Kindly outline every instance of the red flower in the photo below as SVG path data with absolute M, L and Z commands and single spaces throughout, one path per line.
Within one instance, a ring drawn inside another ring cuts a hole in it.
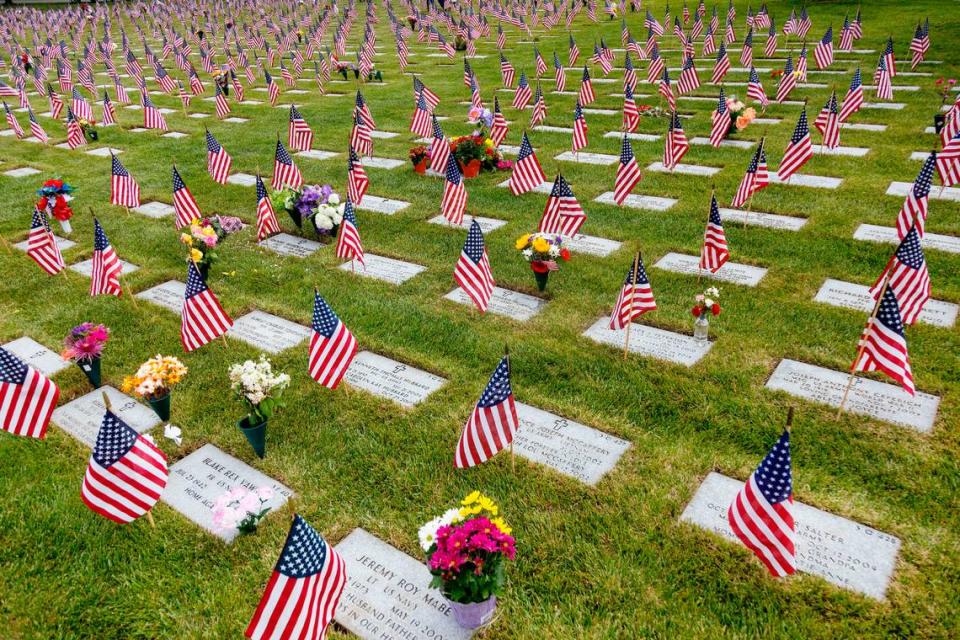
M 486 155 L 490 156 L 493 155 L 494 151 L 492 148 L 486 148 L 485 151 Z
M 699 306 L 694 306 L 691 311 L 692 315 L 696 317 L 699 317 L 702 313 L 702 308 Z
M 711 308 L 711 311 L 712 315 L 716 316 L 720 314 L 721 310 L 720 306 L 718 303 L 714 303 Z
M 569 261 L 570 257 L 570 253 L 568 249 L 564 248 L 563 247 L 560 251 L 560 257 L 565 261 Z
M 38 201 L 37 208 L 42 211 L 45 211 L 47 207 L 48 203 L 48 198 L 45 196 Z
M 545 263 L 541 261 L 531 261 L 530 264 L 533 271 L 537 273 L 546 273 L 549 271 L 549 267 Z

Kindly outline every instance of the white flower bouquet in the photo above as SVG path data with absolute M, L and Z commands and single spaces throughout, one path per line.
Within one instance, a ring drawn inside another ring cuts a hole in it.
M 248 421 L 251 425 L 266 422 L 283 403 L 280 399 L 283 390 L 289 386 L 290 376 L 284 373 L 274 374 L 269 359 L 262 354 L 258 361 L 248 360 L 241 364 L 233 364 L 228 371 L 232 390 L 248 406 Z

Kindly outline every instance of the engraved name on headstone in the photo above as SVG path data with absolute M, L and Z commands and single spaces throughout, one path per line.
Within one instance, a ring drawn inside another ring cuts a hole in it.
M 638 209 L 658 211 L 665 211 L 671 208 L 677 203 L 676 199 L 645 195 L 629 194 L 624 201 L 623 206 Z M 593 200 L 596 202 L 613 205 L 617 205 L 614 199 L 614 192 L 609 191 L 603 193 Z
M 411 366 L 368 351 L 362 351 L 356 354 L 345 374 L 344 381 L 350 385 L 367 391 L 375 395 L 392 400 L 406 408 L 412 407 L 420 403 L 446 383 L 445 379 Z
M 105 411 L 102 395 L 106 391 L 114 414 L 139 433 L 144 433 L 161 422 L 153 410 L 111 386 L 106 385 L 55 409 L 51 421 L 92 449 L 95 442 Z
M 526 294 L 498 287 L 494 287 L 487 311 L 494 314 L 508 317 L 522 322 L 528 320 L 537 314 L 547 304 L 545 300 Z M 458 287 L 445 295 L 444 298 L 468 306 L 474 306 L 473 302 L 462 288 Z
M 691 367 L 708 353 L 712 345 L 711 341 L 699 341 L 690 336 L 640 324 L 633 323 L 630 336 L 629 350 L 634 353 Z M 599 319 L 582 334 L 598 343 L 610 345 L 622 351 L 625 341 L 625 329 L 615 330 L 609 328 L 609 317 L 604 317 Z
M 359 210 L 370 211 L 387 215 L 392 215 L 410 206 L 409 202 L 391 199 L 375 196 L 367 193 L 356 207 Z
M 768 269 L 749 265 L 727 262 L 715 273 L 699 269 L 699 257 L 671 252 L 667 254 L 655 263 L 654 267 L 673 272 L 703 277 L 750 287 L 756 287 L 766 273 Z
M 468 230 L 473 219 L 476 220 L 480 227 L 483 234 L 485 235 L 508 223 L 504 220 L 481 217 L 473 217 L 469 219 L 466 218 L 458 225 L 453 224 L 442 215 L 439 215 L 432 218 L 427 222 L 456 229 Z
M 29 337 L 25 336 L 2 345 L 5 350 L 44 375 L 49 377 L 70 366 L 71 363 L 63 359 L 60 355 Z
M 93 269 L 93 258 L 68 266 L 70 269 L 87 277 L 91 277 Z M 120 260 L 122 275 L 126 275 L 139 269 L 139 267 L 123 260 Z
M 259 310 L 255 310 L 235 320 L 228 333 L 229 337 L 239 339 L 265 352 L 275 354 L 298 345 L 308 337 L 311 329 L 277 316 Z
M 142 291 L 136 294 L 137 298 L 143 299 L 168 309 L 179 315 L 182 311 L 186 286 L 183 282 L 172 280 Z
M 143 202 L 140 206 L 132 208 L 131 211 L 156 219 L 162 218 L 174 214 L 174 207 L 168 204 L 156 201 Z
M 265 239 L 258 243 L 261 246 L 281 255 L 302 258 L 307 257 L 322 247 L 321 243 L 305 238 L 295 236 L 285 233 L 279 233 Z
M 367 253 L 364 258 L 365 265 L 357 265 L 350 262 L 341 263 L 338 268 L 342 270 L 350 271 L 362 276 L 381 280 L 398 285 L 403 283 L 426 270 L 424 266 L 378 255 Z
M 870 313 L 875 305 L 875 301 L 869 292 L 868 286 L 828 278 L 821 287 L 813 300 L 836 306 Z M 919 321 L 942 327 L 953 327 L 958 314 L 958 305 L 942 301 L 929 299 L 918 317 Z
M 896 228 L 866 224 L 861 224 L 854 232 L 853 239 L 873 242 L 899 244 L 899 240 Z M 923 248 L 953 253 L 960 253 L 960 237 L 934 233 L 926 231 L 921 241 Z

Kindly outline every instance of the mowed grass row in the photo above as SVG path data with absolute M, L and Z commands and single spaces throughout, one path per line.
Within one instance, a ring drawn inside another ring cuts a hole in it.
M 796 89 L 792 98 L 808 97 L 811 120 L 835 84 L 842 97 L 859 58 L 867 81 L 889 33 L 903 62 L 916 16 L 932 16 L 930 58 L 944 63 L 918 67 L 934 77 L 895 77 L 894 84 L 920 85 L 921 92 L 894 91 L 903 111 L 863 110 L 852 121 L 888 125 L 885 133 L 842 130 L 842 145 L 871 148 L 865 159 L 816 156 L 802 172 L 845 179 L 838 191 L 772 186 L 756 196 L 753 210 L 810 218 L 799 233 L 727 224 L 732 260 L 770 269 L 756 289 L 723 284 L 724 314 L 712 324 L 716 345 L 694 370 L 620 353 L 579 335 L 610 310 L 634 251 L 642 250 L 659 308 L 641 322 L 688 333 L 697 279 L 651 268 L 666 252 L 698 253 L 712 186 L 727 205 L 749 161 L 750 151 L 693 146 L 683 162 L 724 168 L 714 179 L 646 172 L 636 193 L 677 198 L 677 205 L 662 213 L 602 205 L 592 200 L 612 187 L 615 168 L 554 161 L 570 144 L 569 134 L 532 132 L 531 139 L 550 179 L 561 169 L 589 216 L 583 233 L 622 241 L 624 248 L 605 259 L 578 254 L 550 279 L 545 310 L 524 324 L 444 301 L 465 234 L 425 222 L 438 213 L 442 181 L 414 175 L 409 165 L 392 171 L 369 168 L 371 194 L 413 203 L 395 216 L 358 212 L 365 250 L 422 264 L 428 270 L 399 287 L 338 270 L 331 246 L 304 260 L 280 257 L 255 245 L 252 227 L 226 241 L 209 283 L 234 319 L 256 308 L 308 325 L 315 284 L 365 348 L 444 376 L 448 385 L 410 412 L 358 389 L 322 390 L 306 376 L 306 344 L 272 358 L 294 378 L 283 414 L 271 421 L 266 460 L 257 460 L 234 425 L 243 410 L 228 391 L 227 367 L 258 353 L 236 339 L 182 356 L 177 315 L 149 304 L 87 296 L 88 281 L 76 274 L 48 278 L 20 252 L 1 253 L 0 341 L 28 335 L 54 349 L 70 326 L 85 320 L 104 322 L 114 331 L 104 359 L 104 380 L 114 385 L 155 352 L 181 356 L 191 373 L 175 391 L 173 422 L 184 429 L 184 446 L 160 443 L 173 462 L 208 441 L 295 489 L 298 510 L 333 543 L 360 526 L 417 558 L 416 528 L 468 492 L 479 488 L 501 503 L 520 543 L 500 619 L 483 637 L 832 637 L 949 636 L 957 633 L 958 517 L 950 507 L 958 488 L 957 330 L 917 324 L 907 334 L 918 389 L 942 397 L 935 430 L 927 436 L 869 418 L 846 415 L 763 388 L 782 357 L 842 370 L 850 364 L 866 315 L 811 301 L 826 277 L 871 285 L 894 247 L 853 241 L 859 223 L 892 226 L 902 199 L 883 195 L 891 180 L 912 181 L 921 166 L 908 155 L 934 147 L 935 136 L 923 133 L 940 105 L 932 81 L 957 74 L 958 14 L 929 1 L 864 6 L 864 55 L 837 54 L 839 75 L 809 75 L 827 89 Z M 258 534 L 227 547 L 163 504 L 156 507 L 157 530 L 140 523 L 121 528 L 89 512 L 78 497 L 88 450 L 54 427 L 43 443 L 0 437 L 0 481 L 7 492 L 0 528 L 6 570 L 0 573 L 0 606 L 7 636 L 14 638 L 239 637 L 252 614 L 287 531 L 283 515 L 269 516 Z M 745 479 L 775 439 L 788 405 L 799 408 L 792 439 L 796 499 L 895 535 L 904 541 L 886 603 L 880 604 L 806 575 L 775 582 L 745 550 L 677 520 L 708 470 Z M 184 254 L 170 219 L 156 221 L 109 205 L 109 160 L 7 139 L 0 140 L 0 170 L 30 165 L 44 172 L 30 179 L 0 178 L 0 232 L 11 244 L 27 237 L 34 191 L 45 178 L 59 175 L 77 187 L 71 264 L 92 255 L 92 206 L 121 257 L 142 267 L 125 279 L 135 292 L 185 275 Z M 453 472 L 455 440 L 506 343 L 510 345 L 516 399 L 629 440 L 633 446 L 595 489 L 518 458 L 515 473 L 505 455 L 469 472 Z M 142 124 L 142 113 L 118 109 L 121 127 L 102 130 L 100 146 L 115 146 L 148 200 L 171 201 L 170 166 L 174 160 L 204 211 L 255 219 L 253 188 L 212 184 L 205 172 L 204 125 L 209 127 L 234 158 L 234 171 L 271 173 L 276 136 L 286 139 L 287 109 L 232 104 L 243 125 L 168 115 L 169 128 L 191 134 L 178 141 L 124 130 Z M 533 276 L 512 246 L 517 235 L 535 230 L 546 198 L 538 193 L 515 198 L 496 185 L 507 173 L 470 179 L 468 212 L 508 221 L 485 238 L 498 285 L 534 294 Z M 308 183 L 330 183 L 345 193 L 346 148 L 355 83 L 330 83 L 325 98 L 307 81 L 308 95 L 281 95 L 281 103 L 295 103 L 316 132 L 314 147 L 342 153 L 328 162 L 296 158 Z M 405 158 L 410 147 L 411 77 L 400 75 L 382 8 L 377 63 L 387 83 L 361 87 L 380 128 L 401 136 L 375 142 L 375 156 Z M 468 133 L 461 63 L 426 57 L 435 50 L 411 41 L 413 70 L 443 99 L 438 111 L 449 136 Z M 765 116 L 783 119 L 777 126 L 753 125 L 737 138 L 765 141 L 771 168 L 776 168 L 800 107 L 772 105 Z M 960 257 L 928 249 L 934 298 L 960 303 Z M 501 82 L 493 40 L 481 43 L 472 64 L 489 107 Z M 580 19 L 574 33 L 585 60 L 596 38 L 619 47 L 619 22 Z M 619 128 L 619 116 L 587 115 L 591 152 L 617 154 L 620 142 L 601 135 Z M 927 231 L 960 234 L 959 205 L 933 200 Z M 811 41 L 840 23 L 855 3 L 814 5 Z M 687 137 L 708 135 L 711 103 L 680 101 Z M 574 97 L 551 95 L 552 80 L 544 79 L 550 125 L 570 127 Z M 509 29 L 506 56 L 532 77 L 533 47 Z M 79 371 L 70 368 L 56 377 L 65 402 L 90 390 Z M 560 30 L 537 36 L 542 55 L 566 58 L 567 34 Z M 594 84 L 598 108 L 621 109 L 619 70 L 616 84 Z M 529 116 L 510 108 L 511 94 L 497 92 L 516 145 Z M 663 142 L 633 143 L 641 167 L 660 159 Z M 704 96 L 715 96 L 710 62 L 698 61 Z M 793 3 L 767 3 L 779 27 Z M 666 120 L 643 119 L 640 132 L 664 133 Z M 40 120 L 57 143 L 65 139 L 62 123 Z M 626 14 L 636 39 L 644 37 L 641 14 Z M 742 41 L 746 4 L 738 2 L 737 33 Z M 160 96 L 155 104 L 179 110 L 179 100 Z M 212 103 L 195 100 L 190 110 L 213 113 Z M 580 73 L 569 73 L 567 89 L 576 91 Z M 669 66 L 679 66 L 679 52 L 664 53 Z M 35 112 L 46 111 L 44 99 L 32 97 Z M 264 100 L 264 94 L 247 87 L 247 99 Z M 665 4 L 656 1 L 650 11 L 662 18 Z M 762 75 L 769 95 L 776 82 Z

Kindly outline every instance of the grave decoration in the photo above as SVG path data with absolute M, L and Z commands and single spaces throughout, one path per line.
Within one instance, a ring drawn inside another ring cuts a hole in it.
M 942 77 L 935 81 L 935 85 L 937 93 L 941 99 L 940 103 L 941 107 L 946 104 L 950 100 L 954 87 L 958 82 L 954 79 L 946 79 Z M 934 124 L 935 132 L 939 135 L 945 124 L 947 115 L 941 112 L 934 115 Z
M 424 524 L 419 531 L 420 544 L 426 553 L 427 563 L 433 578 L 429 586 L 439 589 L 450 604 L 456 620 L 463 628 L 474 629 L 490 623 L 497 606 L 497 596 L 502 593 L 505 582 L 505 562 L 516 558 L 515 539 L 510 535 L 512 531 L 500 515 L 498 506 L 489 498 L 475 490 L 461 501 L 460 508 L 450 509 L 442 515 Z
M 703 293 L 695 295 L 695 304 L 691 310 L 691 312 L 695 319 L 694 326 L 694 337 L 698 340 L 707 341 L 709 332 L 709 316 L 719 316 L 721 312 L 721 308 L 718 300 L 720 296 L 720 290 L 715 287 L 707 287 Z
M 427 168 L 430 155 L 426 147 L 421 145 L 410 148 L 408 155 L 416 173 L 420 174 L 424 174 Z
M 252 490 L 237 485 L 217 498 L 214 503 L 212 513 L 213 526 L 220 532 L 226 532 L 235 529 L 242 534 L 250 534 L 255 533 L 260 522 L 272 508 L 266 505 L 276 494 L 270 486 L 262 486 Z
M 492 138 L 488 134 L 488 129 L 492 126 L 493 116 L 489 109 L 471 107 L 468 113 L 468 122 L 478 127 L 471 135 L 455 137 L 450 142 L 450 149 L 453 156 L 457 161 L 465 178 L 472 178 L 477 176 L 480 171 L 487 171 L 504 170 L 499 166 L 503 163 L 503 158 Z
M 101 357 L 103 349 L 110 337 L 110 331 L 105 325 L 86 322 L 72 328 L 65 338 L 62 357 L 78 365 L 94 388 L 99 388 L 101 384 Z
M 309 220 L 313 226 L 317 239 L 324 242 L 329 242 L 334 238 L 343 219 L 345 205 L 336 191 L 328 184 L 322 185 L 307 185 L 298 190 L 288 188 L 272 192 L 271 200 L 275 210 L 279 208 L 286 211 L 298 229 L 302 229 L 304 220 Z
M 89 141 L 94 142 L 99 139 L 99 135 L 97 129 L 96 130 L 97 123 L 95 119 L 77 118 L 77 122 L 85 139 Z
M 40 198 L 36 206 L 41 211 L 55 218 L 59 221 L 64 233 L 69 234 L 73 231 L 69 220 L 75 215 L 68 203 L 66 196 L 72 194 L 73 190 L 72 186 L 58 177 L 44 182 L 42 186 L 36 193 Z
M 728 98 L 726 102 L 730 117 L 730 125 L 725 137 L 729 138 L 736 133 L 745 130 L 756 117 L 756 110 L 752 107 L 748 107 L 734 95 Z
M 153 410 L 162 421 L 169 421 L 170 415 L 170 395 L 172 387 L 182 381 L 189 369 L 177 358 L 172 356 L 163 356 L 158 354 L 142 364 L 134 375 L 125 377 L 122 384 L 122 390 L 126 393 L 132 393 L 138 398 L 147 400 Z
M 269 358 L 261 354 L 259 361 L 248 360 L 241 364 L 233 364 L 228 371 L 232 390 L 248 408 L 248 414 L 238 422 L 238 427 L 250 443 L 258 457 L 263 458 L 265 454 L 265 440 L 267 424 L 269 420 L 278 409 L 284 406 L 280 396 L 290 383 L 290 376 L 284 373 L 274 374 Z
M 561 236 L 537 232 L 520 236 L 515 243 L 516 249 L 520 251 L 524 259 L 529 262 L 535 277 L 539 291 L 543 292 L 545 290 L 550 272 L 559 270 L 556 260 L 560 258 L 564 261 L 570 261 L 570 251 L 563 247 L 563 240 Z
M 226 216 L 215 216 L 213 217 L 193 220 L 190 225 L 189 230 L 181 233 L 180 240 L 189 250 L 188 260 L 195 263 L 202 278 L 206 281 L 211 267 L 219 258 L 217 251 L 218 247 L 227 236 L 243 228 L 243 224 L 239 218 Z

